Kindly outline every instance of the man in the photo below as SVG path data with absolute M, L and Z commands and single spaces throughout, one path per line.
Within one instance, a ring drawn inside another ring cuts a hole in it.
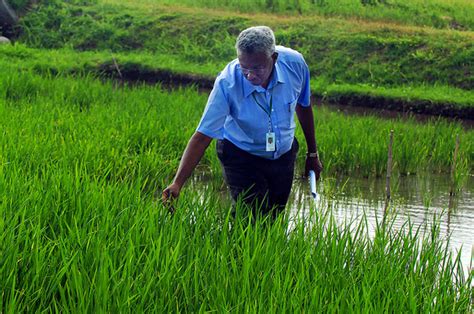
M 236 46 L 238 58 L 229 63 L 217 78 L 197 130 L 191 138 L 184 152 L 176 175 L 172 184 L 163 191 L 163 201 L 178 197 L 182 187 L 200 160 L 213 138 L 217 139 L 217 153 L 222 166 L 225 180 L 230 189 L 234 201 L 240 199 L 251 206 L 253 215 L 271 215 L 272 219 L 284 210 L 291 190 L 294 171 L 294 165 L 299 145 L 294 135 L 295 127 L 294 116 L 295 110 L 304 133 L 307 147 L 305 175 L 313 169 L 318 179 L 323 166 L 319 159 L 315 138 L 313 114 L 310 103 L 310 77 L 308 68 L 301 54 L 291 49 L 275 45 L 275 38 L 272 30 L 266 26 L 250 27 L 241 32 L 237 39 Z

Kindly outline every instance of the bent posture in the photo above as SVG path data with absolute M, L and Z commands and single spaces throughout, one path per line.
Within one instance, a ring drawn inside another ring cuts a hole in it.
M 319 158 L 315 138 L 313 113 L 310 103 L 310 77 L 308 68 L 301 54 L 294 50 L 281 46 L 275 46 L 275 38 L 272 30 L 266 26 L 250 27 L 241 32 L 236 41 L 237 58 L 228 64 L 217 78 L 200 122 L 196 131 L 189 141 L 172 184 L 163 191 L 163 201 L 178 197 L 182 187 L 200 160 L 213 138 L 217 139 L 217 153 L 223 169 L 224 178 L 235 202 L 240 198 L 251 206 L 254 216 L 271 214 L 274 219 L 284 209 L 291 190 L 295 161 L 299 145 L 294 135 L 296 125 L 294 119 L 295 111 L 303 130 L 307 147 L 305 176 L 310 170 L 314 170 L 318 179 L 322 168 Z

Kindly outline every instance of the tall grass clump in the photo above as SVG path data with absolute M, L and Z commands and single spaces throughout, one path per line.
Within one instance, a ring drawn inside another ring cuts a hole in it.
M 426 170 L 438 172 L 448 172 L 452 163 L 452 155 L 455 145 L 455 134 L 460 134 L 464 145 L 459 156 L 464 167 L 459 167 L 458 171 L 465 174 L 472 172 L 473 166 L 473 131 L 464 130 L 461 125 L 439 119 L 433 119 L 427 123 L 420 123 L 413 118 L 409 119 L 394 119 L 390 120 L 382 119 L 372 116 L 349 116 L 323 108 L 316 108 L 315 112 L 316 134 L 321 156 L 328 170 L 333 170 L 344 173 L 359 174 L 365 176 L 380 176 L 385 175 L 387 160 L 389 130 L 394 130 L 394 143 L 393 148 L 394 172 L 400 174 L 414 174 L 422 170 Z M 302 139 L 302 133 L 298 128 L 297 136 Z
M 0 79 L 0 98 L 4 104 L 4 129 L 10 141 L 15 141 L 17 149 L 13 152 L 31 160 L 31 165 L 39 166 L 51 158 L 72 163 L 80 156 L 86 160 L 88 166 L 101 172 L 104 166 L 103 159 L 110 161 L 111 172 L 109 177 L 124 178 L 132 169 L 131 164 L 138 165 L 152 177 L 170 179 L 179 162 L 179 158 L 190 136 L 194 131 L 208 97 L 192 89 L 178 89 L 170 94 L 158 87 L 139 85 L 132 87 L 122 86 L 109 82 L 102 83 L 87 75 L 81 79 L 64 77 L 43 77 L 27 72 L 11 71 Z M 369 116 L 353 117 L 318 107 L 315 111 L 316 132 L 321 155 L 327 172 L 357 173 L 366 176 L 380 176 L 385 173 L 388 133 L 393 129 L 395 133 L 394 152 L 394 173 L 407 174 L 425 170 L 448 173 L 451 169 L 454 146 L 454 134 L 460 134 L 461 144 L 458 159 L 458 171 L 464 175 L 472 171 L 474 131 L 464 130 L 459 124 L 438 120 L 421 124 L 414 120 L 387 120 Z M 218 177 L 221 167 L 211 147 L 207 152 L 203 161 Z M 302 132 L 298 127 L 296 136 L 304 143 Z
M 271 224 L 258 220 L 252 224 L 244 216 L 233 222 L 228 215 L 229 207 L 218 203 L 212 193 L 204 195 L 205 201 L 197 201 L 200 195 L 183 195 L 174 216 L 140 189 L 144 179 L 138 176 L 130 183 L 111 182 L 105 177 L 93 177 L 84 166 L 71 169 L 52 165 L 45 168 L 41 175 L 28 173 L 28 179 L 14 163 L 1 170 L 0 185 L 5 188 L 4 200 L 0 205 L 3 229 L 1 235 L 2 263 L 0 269 L 2 295 L 0 307 L 7 312 L 34 311 L 88 312 L 93 311 L 117 312 L 131 310 L 137 311 L 232 311 L 273 312 L 306 310 L 311 311 L 413 311 L 469 313 L 472 277 L 465 278 L 458 260 L 442 244 L 436 229 L 423 235 L 408 224 L 406 231 L 398 231 L 380 226 L 374 240 L 369 240 L 363 223 L 357 226 L 337 226 L 331 216 L 314 216 L 312 228 L 304 232 L 300 224 L 287 235 L 284 219 Z M 359 231 L 355 234 L 349 230 L 354 227 Z

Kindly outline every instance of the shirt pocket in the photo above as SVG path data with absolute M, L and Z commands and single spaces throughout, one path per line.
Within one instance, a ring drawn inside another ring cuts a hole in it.
M 295 119 L 294 118 L 297 102 L 298 99 L 295 99 L 287 103 L 286 107 L 288 111 L 288 126 L 291 130 L 292 129 L 296 127 Z

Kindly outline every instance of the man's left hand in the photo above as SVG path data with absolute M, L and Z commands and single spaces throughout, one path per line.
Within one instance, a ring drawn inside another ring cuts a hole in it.
M 309 174 L 309 170 L 314 170 L 316 176 L 316 180 L 319 180 L 320 178 L 320 173 L 322 172 L 323 168 L 323 166 L 320 160 L 319 161 L 319 157 L 314 157 L 306 156 L 305 171 L 304 175 L 305 175 L 306 178 Z

